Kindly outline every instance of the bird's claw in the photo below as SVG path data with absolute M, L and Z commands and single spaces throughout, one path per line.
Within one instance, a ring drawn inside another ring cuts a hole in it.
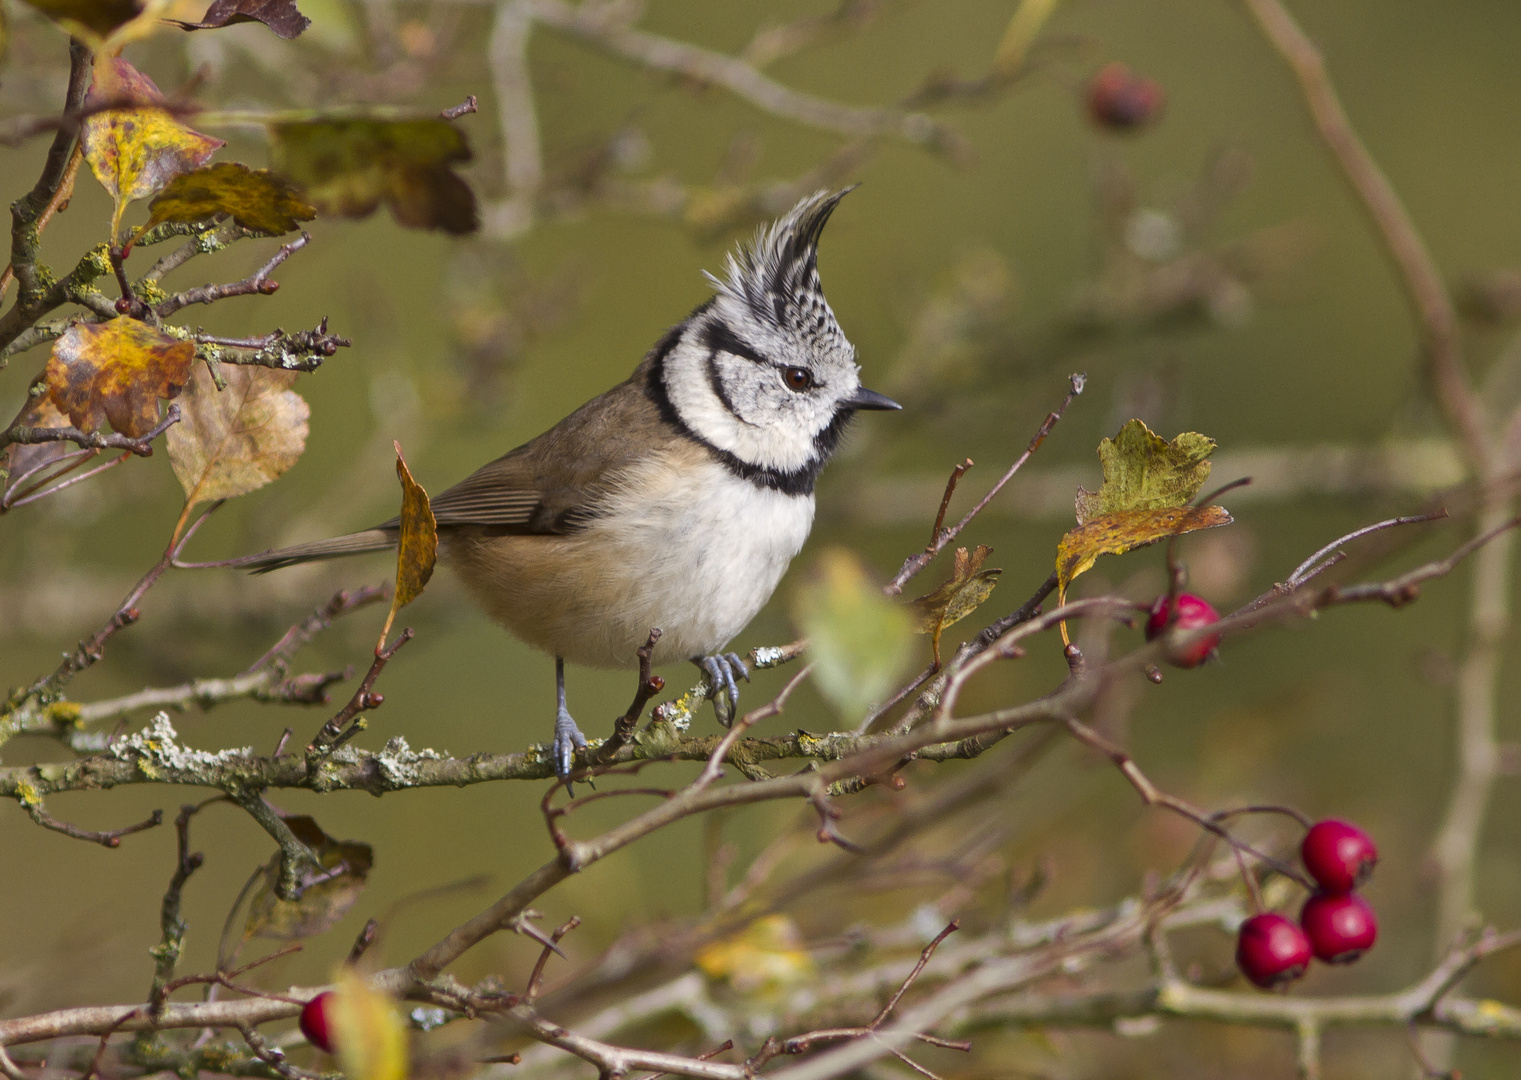
M 587 745 L 587 740 L 569 713 L 562 708 L 558 713 L 555 722 L 554 736 L 551 749 L 551 755 L 556 775 L 566 783 L 567 793 L 573 796 L 573 788 L 568 780 L 574 767 L 575 752 L 579 749 L 584 749 Z
M 730 727 L 736 717 L 739 694 L 737 679 L 742 677 L 746 682 L 750 682 L 750 671 L 739 655 L 733 652 L 699 658 L 695 662 L 708 678 L 709 696 L 714 703 L 715 715 L 723 726 Z

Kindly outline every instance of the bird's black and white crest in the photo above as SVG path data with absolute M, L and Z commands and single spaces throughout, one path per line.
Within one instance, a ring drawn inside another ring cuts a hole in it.
M 818 244 L 824 228 L 837 205 L 853 187 L 831 192 L 822 190 L 802 199 L 787 215 L 758 230 L 751 243 L 728 255 L 725 280 L 706 274 L 721 295 L 744 305 L 756 320 L 770 323 L 777 329 L 815 339 L 822 346 L 852 350 L 824 296 L 817 265 Z
M 847 190 L 809 195 L 728 258 L 724 279 L 708 276 L 718 293 L 671 333 L 654 352 L 652 389 L 666 419 L 710 449 L 733 473 L 751 483 L 791 495 L 811 495 L 818 472 L 833 453 L 852 414 L 858 409 L 897 408 L 891 401 L 861 387 L 855 352 L 824 297 L 816 261 L 821 230 Z

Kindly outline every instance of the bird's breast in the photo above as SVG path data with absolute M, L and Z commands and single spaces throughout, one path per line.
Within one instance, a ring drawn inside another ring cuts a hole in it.
M 660 663 L 713 653 L 744 629 L 770 598 L 786 569 L 807 538 L 814 517 L 814 498 L 760 487 L 735 476 L 717 461 L 678 452 L 647 460 L 617 480 L 583 530 L 571 536 L 494 536 L 462 534 L 445 551 L 464 581 L 497 620 L 526 642 L 573 662 L 594 666 L 631 666 L 653 626 L 663 631 L 655 656 Z

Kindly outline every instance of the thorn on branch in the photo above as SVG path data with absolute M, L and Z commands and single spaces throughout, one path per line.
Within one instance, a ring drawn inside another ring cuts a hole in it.
M 542 943 L 543 948 L 527 983 L 523 1000 L 531 1004 L 537 1000 L 542 988 L 542 980 L 545 968 L 552 953 L 564 958 L 565 954 L 559 949 L 558 944 L 568 933 L 579 927 L 581 921 L 579 916 L 573 916 L 546 938 L 540 930 L 528 921 L 528 912 L 524 912 L 512 928 Z
M 378 919 L 369 918 L 357 936 L 352 946 L 346 962 L 350 967 L 358 962 L 378 937 L 381 925 Z

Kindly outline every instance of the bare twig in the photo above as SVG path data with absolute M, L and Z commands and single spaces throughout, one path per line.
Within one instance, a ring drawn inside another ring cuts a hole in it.
M 634 697 L 625 713 L 615 721 L 613 733 L 597 751 L 596 756 L 599 761 L 609 760 L 627 743 L 639 721 L 649 700 L 664 689 L 665 679 L 651 673 L 651 661 L 653 650 L 661 635 L 660 628 L 651 628 L 646 643 L 637 650 L 638 662 L 638 680 Z
M 322 726 L 307 748 L 307 754 L 323 756 L 347 742 L 364 727 L 363 718 L 354 719 L 363 711 L 379 707 L 384 701 L 383 695 L 373 692 L 373 686 L 390 659 L 413 638 L 413 630 L 409 627 L 402 630 L 394 641 L 376 650 L 371 666 L 348 703 Z
M 229 297 L 256 294 L 270 295 L 278 289 L 278 283 L 268 279 L 269 275 L 294 253 L 311 242 L 310 234 L 303 232 L 299 238 L 281 246 L 272 258 L 251 276 L 240 281 L 222 285 L 208 285 L 195 288 L 173 295 L 154 306 L 154 313 L 158 318 L 163 319 L 189 305 L 200 303 L 209 304 Z
M 106 831 L 87 830 L 53 818 L 45 812 L 40 799 L 22 803 L 28 813 L 38 825 L 61 834 L 112 848 L 118 847 L 122 837 L 154 828 L 162 824 L 163 815 L 161 810 L 156 810 L 144 821 L 114 830 Z
M 181 419 L 179 405 L 171 404 L 160 422 L 142 437 L 133 437 L 114 432 L 86 432 L 74 427 L 32 427 L 17 423 L 0 433 L 0 447 L 11 444 L 31 445 L 58 442 L 73 442 L 83 448 L 124 450 L 136 455 L 145 457 L 153 455 L 152 441 Z
M 1082 393 L 1086 377 L 1081 374 L 1074 374 L 1069 377 L 1069 389 L 1063 401 L 1054 412 L 1049 413 L 1035 433 L 1026 449 L 974 507 L 952 528 L 942 528 L 937 524 L 934 537 L 924 551 L 908 558 L 893 579 L 884 588 L 884 593 L 889 596 L 898 595 L 908 581 L 920 572 L 979 515 L 1032 456 L 1059 421 L 1074 398 Z M 959 465 L 948 486 L 941 510 L 942 516 L 955 484 L 964 468 Z

